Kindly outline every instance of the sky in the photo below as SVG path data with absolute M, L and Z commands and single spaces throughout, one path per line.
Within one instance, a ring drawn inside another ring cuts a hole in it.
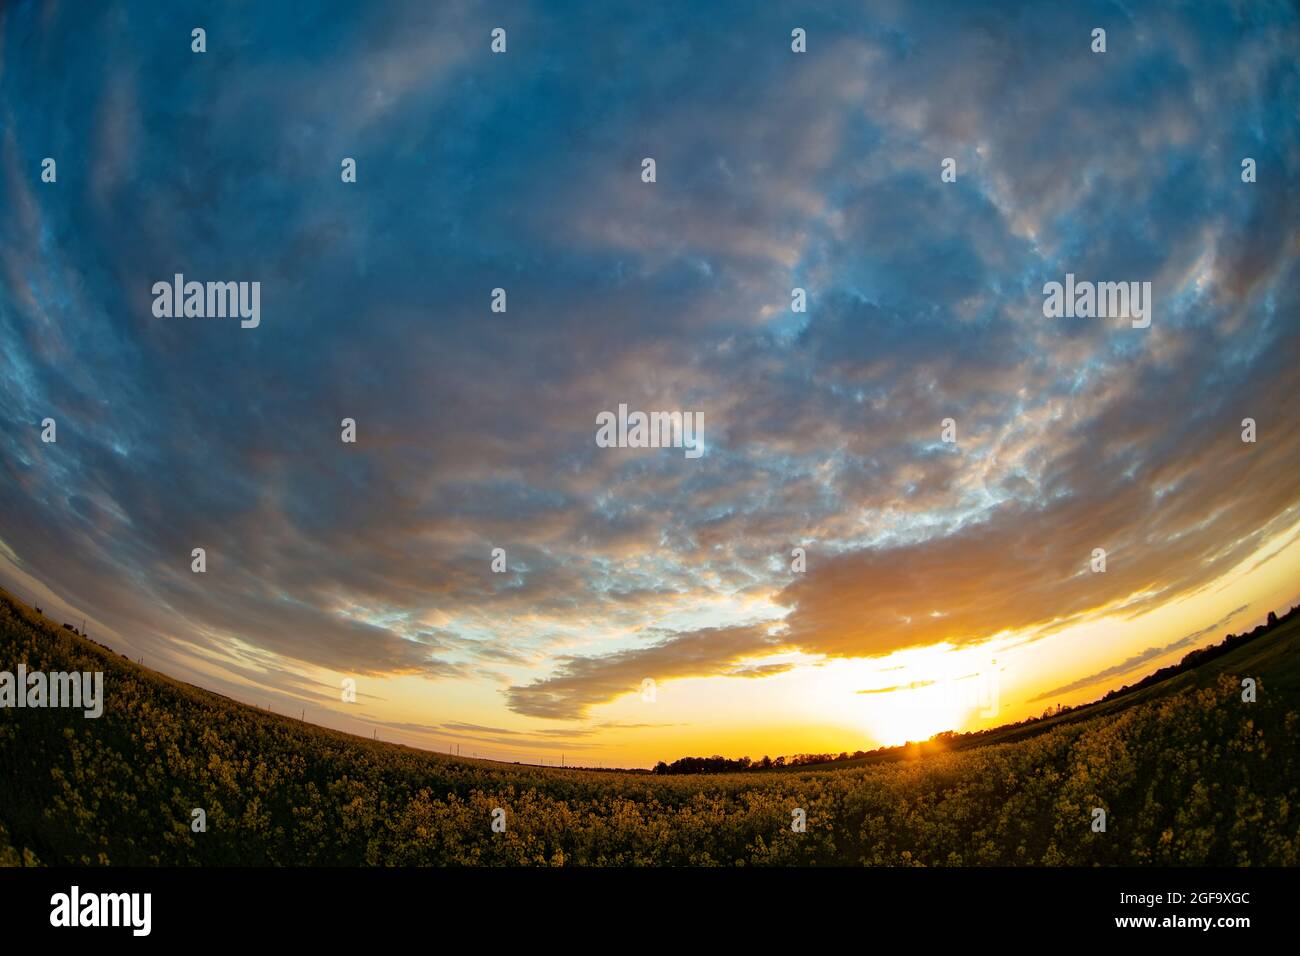
M 0 17 L 0 584 L 149 667 L 247 702 L 379 739 L 510 760 L 635 767 L 688 755 L 839 753 L 993 725 L 1092 699 L 1300 601 L 1300 65 L 1300 17 L 1285 3 L 434 4 L 5 3 Z M 260 282 L 260 321 L 154 315 L 154 283 L 186 280 Z M 703 452 L 598 445 L 597 416 L 619 408 L 699 414 Z M 1150 282 L 1152 320 L 1044 316 L 1045 282 Z

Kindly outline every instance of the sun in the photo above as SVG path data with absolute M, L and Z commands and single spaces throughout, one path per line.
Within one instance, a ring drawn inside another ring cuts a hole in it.
M 967 708 L 946 694 L 943 687 L 936 685 L 901 688 L 882 695 L 870 703 L 864 719 L 869 734 L 883 746 L 894 746 L 913 741 L 923 741 L 945 730 L 960 730 L 968 717 Z

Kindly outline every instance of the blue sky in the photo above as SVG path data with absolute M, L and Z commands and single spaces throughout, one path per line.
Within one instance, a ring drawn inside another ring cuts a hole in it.
M 470 719 L 495 747 L 601 735 L 601 709 L 652 679 L 730 681 L 761 702 L 764 686 L 799 667 L 985 642 L 1001 634 L 1036 643 L 1103 614 L 1131 617 L 1179 604 L 1295 532 L 1300 485 L 1297 463 L 1300 23 L 1289 4 L 492 4 L 18 4 L 0 10 L 0 548 L 9 585 L 53 594 L 125 649 L 178 676 L 286 708 L 335 696 L 338 674 L 372 681 L 368 718 L 458 741 Z M 152 284 L 179 272 L 194 280 L 260 280 L 262 324 L 152 316 Z M 1043 318 L 1042 285 L 1068 273 L 1097 281 L 1151 281 L 1154 322 Z M 595 416 L 616 407 L 701 411 L 708 454 L 596 447 Z M 1072 685 L 1183 637 L 1134 638 L 1036 690 Z M 392 680 L 427 682 L 438 704 L 427 712 L 380 689 Z M 1221 607 L 1257 619 L 1268 609 L 1228 589 Z M 1093 547 L 1111 555 L 1106 574 L 1087 573 Z M 809 573 L 791 575 L 789 553 L 806 547 Z M 358 421 L 357 445 L 339 442 L 341 418 Z M 208 573 L 190 573 L 190 550 L 207 549 Z M 491 548 L 507 550 L 509 573 L 490 572 Z M 1260 441 L 1241 443 L 1242 418 L 1257 419 Z M 44 417 L 58 421 L 58 443 L 39 441 Z M 340 182 L 342 158 L 357 159 L 357 183 Z M 807 30 L 807 54 L 791 53 L 792 28 Z M 190 30 L 207 30 L 207 53 L 191 53 Z M 42 158 L 57 159 L 57 183 L 40 181 Z M 807 313 L 790 311 L 792 288 L 807 289 Z M 956 445 L 938 440 L 945 417 L 957 421 Z M 1092 28 L 1107 30 L 1107 52 L 1090 52 Z M 496 26 L 507 29 L 507 53 L 488 49 Z M 1242 158 L 1257 161 L 1258 182 L 1241 182 Z M 506 313 L 488 308 L 495 287 L 508 290 Z M 657 182 L 641 182 L 642 158 L 656 159 Z M 956 159 L 957 182 L 940 181 L 943 158 Z

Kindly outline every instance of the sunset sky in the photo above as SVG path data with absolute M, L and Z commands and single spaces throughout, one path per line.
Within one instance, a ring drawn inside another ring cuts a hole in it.
M 251 703 L 385 740 L 515 760 L 639 766 L 690 755 L 849 751 L 1007 722 L 1094 698 L 1300 601 L 1300 25 L 1294 5 L 1054 3 L 475 4 L 6 4 L 0 10 L 0 584 L 152 668 Z M 1043 284 L 1065 278 L 1153 283 L 1151 328 L 1112 318 L 1044 318 Z M 260 281 L 262 322 L 153 316 L 151 286 L 178 273 L 199 281 Z M 596 416 L 618 408 L 701 412 L 705 452 L 597 447 Z M 357 443 L 340 442 L 342 418 L 357 421 Z M 507 52 L 491 53 L 492 28 L 507 30 Z M 57 182 L 41 182 L 42 158 L 57 159 Z M 194 547 L 207 549 L 207 573 L 190 571 Z M 206 29 L 207 53 L 191 52 L 192 28 Z M 807 53 L 791 52 L 793 28 L 807 30 Z M 1094 27 L 1107 30 L 1106 53 L 1089 50 Z M 357 160 L 357 182 L 340 181 L 343 158 Z M 491 571 L 492 548 L 506 550 L 507 573 Z M 340 701 L 343 679 L 357 680 L 357 702 Z M 491 311 L 492 289 L 507 290 L 507 312 Z M 807 290 L 807 312 L 791 311 L 793 288 Z M 57 443 L 41 442 L 43 419 L 57 421 Z M 793 548 L 806 549 L 807 572 L 791 571 Z M 1257 421 L 1258 441 L 1242 442 L 1242 419 Z

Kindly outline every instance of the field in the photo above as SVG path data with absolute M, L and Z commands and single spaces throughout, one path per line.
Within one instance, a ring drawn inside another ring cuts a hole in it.
M 338 733 L 242 705 L 154 673 L 53 624 L 0 593 L 0 670 L 104 671 L 107 704 L 96 721 L 66 709 L 0 709 L 0 862 L 9 864 L 536 865 L 1296 865 L 1300 860 L 1300 682 L 1300 615 L 1215 661 L 1149 688 L 977 746 L 944 751 L 937 744 L 836 768 L 678 776 L 537 768 L 455 758 Z M 1242 677 L 1258 680 L 1258 702 L 1242 702 Z M 206 811 L 207 832 L 190 831 L 194 808 Z M 806 812 L 806 832 L 791 829 L 795 809 Z M 1106 831 L 1093 832 L 1095 808 L 1106 811 Z M 504 810 L 505 832 L 493 832 L 493 811 Z

